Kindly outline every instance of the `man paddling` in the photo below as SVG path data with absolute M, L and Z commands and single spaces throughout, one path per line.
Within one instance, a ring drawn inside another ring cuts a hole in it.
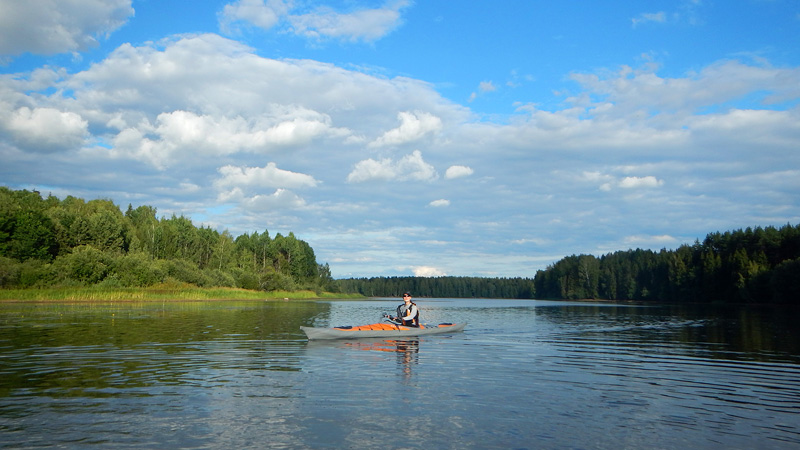
M 397 317 L 393 316 L 388 316 L 389 319 L 398 323 L 408 326 L 419 327 L 419 310 L 416 304 L 411 301 L 411 294 L 407 292 L 403 294 L 403 301 L 405 302 L 397 307 Z

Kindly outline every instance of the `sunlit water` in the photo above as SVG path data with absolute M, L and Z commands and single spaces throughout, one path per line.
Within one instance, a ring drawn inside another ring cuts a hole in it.
M 666 448 L 800 448 L 800 333 L 795 326 L 797 311 L 775 309 L 691 308 L 506 300 L 418 299 L 424 322 L 469 322 L 466 332 L 405 341 L 375 340 L 308 342 L 298 327 L 349 325 L 377 322 L 383 312 L 392 312 L 398 299 L 362 301 L 204 302 L 82 305 L 0 304 L 0 447 L 9 448 L 354 448 L 482 449 L 487 448 Z

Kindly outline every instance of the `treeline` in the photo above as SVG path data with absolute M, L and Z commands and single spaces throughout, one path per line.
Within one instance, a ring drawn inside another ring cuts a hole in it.
M 616 252 L 598 257 L 590 255 L 575 255 L 567 257 L 535 274 L 534 283 L 537 298 L 565 299 L 647 300 L 677 302 L 779 303 L 800 304 L 800 226 L 787 225 L 780 228 L 767 227 L 708 234 L 704 241 L 682 246 L 675 250 L 662 250 L 658 252 L 640 249 Z
M 382 297 L 399 296 L 406 291 L 411 292 L 413 297 L 460 298 L 505 298 L 528 299 L 533 298 L 533 280 L 528 278 L 488 278 L 443 276 L 441 277 L 389 277 L 355 278 L 334 280 L 339 292 L 351 292 L 373 297 Z
M 335 288 L 328 265 L 318 265 L 312 247 L 292 234 L 269 236 L 269 232 L 246 234 L 234 237 L 227 231 L 219 232 L 209 227 L 196 227 L 186 216 L 157 217 L 157 209 L 150 206 L 128 207 L 125 213 L 110 200 L 85 200 L 69 196 L 62 200 L 51 195 L 44 199 L 37 191 L 15 190 L 0 186 L 0 288 L 17 288 L 104 285 L 110 287 L 143 287 L 171 281 L 183 282 L 203 287 L 236 287 L 264 291 L 307 289 L 330 291 Z

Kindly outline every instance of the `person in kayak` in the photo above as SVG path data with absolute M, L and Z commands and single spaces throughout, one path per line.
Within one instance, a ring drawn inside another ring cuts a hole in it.
M 409 292 L 405 292 L 403 296 L 404 303 L 397 307 L 397 316 L 388 316 L 389 319 L 398 323 L 408 326 L 419 327 L 419 309 L 416 304 L 411 301 L 411 296 Z

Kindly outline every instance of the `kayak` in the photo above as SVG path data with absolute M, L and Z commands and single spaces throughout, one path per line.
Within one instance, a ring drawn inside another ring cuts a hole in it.
M 415 337 L 460 332 L 464 330 L 466 323 L 460 323 L 456 324 L 448 323 L 443 323 L 436 326 L 426 326 L 414 327 L 406 326 L 390 323 L 377 323 L 361 326 L 352 326 L 328 328 L 304 327 L 300 327 L 302 331 L 306 334 L 309 340 L 316 339 L 372 338 L 395 337 Z

